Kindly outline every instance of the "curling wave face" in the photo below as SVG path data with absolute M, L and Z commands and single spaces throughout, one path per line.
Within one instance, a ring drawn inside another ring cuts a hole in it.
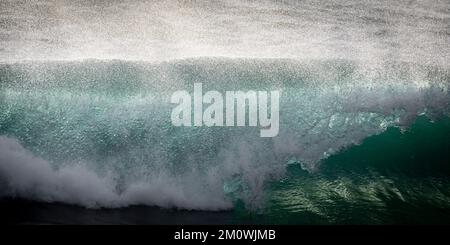
M 231 209 L 235 200 L 242 200 L 250 210 L 264 207 L 267 183 L 284 178 L 287 164 L 299 164 L 310 173 L 318 172 L 322 160 L 362 141 L 369 136 L 380 134 L 390 127 L 398 127 L 405 131 L 419 114 L 433 119 L 449 115 L 450 93 L 450 71 L 447 66 L 418 64 L 409 62 L 390 62 L 369 65 L 350 60 L 303 61 L 280 59 L 242 59 L 202 58 L 159 63 L 91 60 L 80 62 L 35 62 L 5 63 L 0 66 L 0 189 L 1 195 L 70 203 L 90 207 L 119 207 L 138 204 L 205 210 Z M 202 82 L 205 90 L 281 90 L 279 136 L 272 138 L 259 138 L 259 129 L 246 127 L 173 127 L 170 121 L 171 106 L 170 97 L 175 90 L 192 90 L 193 82 Z

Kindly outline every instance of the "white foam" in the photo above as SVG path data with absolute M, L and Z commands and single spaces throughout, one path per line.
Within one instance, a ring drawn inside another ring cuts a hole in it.
M 63 165 L 53 169 L 51 164 L 43 159 L 36 157 L 21 146 L 16 139 L 0 136 L 0 195 L 24 198 L 49 202 L 60 202 L 81 205 L 89 208 L 108 207 L 120 207 L 139 204 L 146 205 L 154 205 L 164 207 L 173 207 L 189 209 L 218 210 L 231 208 L 231 204 L 220 192 L 216 195 L 201 191 L 203 186 L 196 185 L 192 176 L 192 185 L 180 186 L 180 181 L 169 177 L 161 176 L 146 183 L 139 182 L 131 183 L 127 189 L 119 193 L 117 189 L 117 182 L 110 175 L 100 176 L 94 171 L 83 165 Z

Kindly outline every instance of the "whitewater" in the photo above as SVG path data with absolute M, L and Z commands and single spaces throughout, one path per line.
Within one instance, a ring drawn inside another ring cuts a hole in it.
M 287 176 L 291 176 L 289 184 L 307 191 L 309 181 L 314 185 L 321 183 L 336 191 L 343 186 L 349 190 L 352 186 L 340 181 L 329 183 L 315 176 L 323 174 L 324 162 L 394 128 L 406 133 L 420 115 L 434 122 L 448 117 L 450 112 L 450 32 L 450 4 L 446 1 L 334 1 L 330 3 L 316 3 L 312 1 L 188 1 L 125 1 L 121 3 L 105 1 L 39 1 L 24 2 L 8 0 L 1 2 L 0 65 L 0 196 L 79 205 L 90 208 L 115 208 L 133 205 L 145 205 L 193 210 L 229 210 L 241 201 L 249 210 L 259 210 L 265 207 L 271 186 L 283 184 Z M 281 91 L 279 133 L 274 138 L 260 138 L 258 128 L 220 127 L 174 127 L 170 121 L 172 93 L 179 90 L 193 91 L 193 83 L 202 83 L 205 90 L 228 91 Z M 297 192 L 277 190 L 280 195 L 276 200 L 283 200 L 282 195 L 297 195 L 302 205 L 311 204 L 310 210 L 319 214 L 321 205 Z M 369 171 L 360 187 L 370 191 L 370 184 L 384 178 Z M 291 166 L 296 166 L 313 178 L 291 175 Z

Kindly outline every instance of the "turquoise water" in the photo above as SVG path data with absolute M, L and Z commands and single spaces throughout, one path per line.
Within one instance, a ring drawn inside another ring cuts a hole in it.
M 227 211 L 233 223 L 366 224 L 394 223 L 449 223 L 449 143 L 450 130 L 449 109 L 449 72 L 447 68 L 402 62 L 385 64 L 373 68 L 355 61 L 344 60 L 308 61 L 257 59 L 216 59 L 210 58 L 157 63 L 111 61 L 55 62 L 29 62 L 0 65 L 0 194 L 6 198 L 18 198 L 40 202 L 69 204 L 92 209 L 100 208 L 115 209 L 133 206 L 157 206 L 165 209 L 207 211 L 213 218 L 216 211 Z M 173 127 L 170 121 L 170 95 L 177 90 L 192 91 L 194 82 L 202 82 L 205 90 L 281 90 L 279 136 L 272 138 L 259 138 L 259 128 L 241 127 Z
M 362 144 L 346 150 L 323 161 L 318 172 L 312 175 L 294 166 L 290 166 L 285 180 L 275 183 L 270 188 L 268 215 L 262 218 L 262 222 L 274 223 L 311 224 L 373 224 L 448 223 L 450 219 L 450 184 L 449 180 L 450 172 L 450 119 L 446 117 L 435 122 L 430 122 L 426 117 L 420 117 L 407 131 L 402 133 L 398 128 L 390 128 L 382 134 L 368 138 Z

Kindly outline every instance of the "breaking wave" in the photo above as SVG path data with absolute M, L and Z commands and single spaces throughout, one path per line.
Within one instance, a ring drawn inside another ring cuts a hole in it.
M 120 207 L 139 204 L 202 210 L 219 210 L 232 208 L 236 200 L 242 200 L 249 209 L 258 209 L 264 206 L 268 184 L 283 178 L 288 164 L 299 164 L 310 173 L 318 173 L 323 160 L 361 142 L 368 137 L 382 133 L 392 126 L 406 131 L 420 114 L 433 120 L 449 115 L 450 91 L 450 72 L 448 67 L 425 65 L 407 62 L 391 62 L 370 65 L 350 60 L 307 61 L 276 59 L 244 59 L 202 58 L 158 63 L 90 60 L 79 62 L 36 62 L 4 63 L 0 67 L 0 195 L 54 202 L 70 203 L 89 207 Z M 170 95 L 177 90 L 193 91 L 193 82 L 201 82 L 205 90 L 281 90 L 279 136 L 272 138 L 259 138 L 259 128 L 247 127 L 173 127 L 170 121 L 171 106 Z

